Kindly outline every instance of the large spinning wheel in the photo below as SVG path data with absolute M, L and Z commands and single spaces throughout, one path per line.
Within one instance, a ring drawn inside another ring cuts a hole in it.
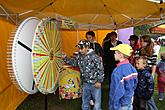
M 55 91 L 58 85 L 58 78 L 62 67 L 63 61 L 61 57 L 61 47 L 60 30 L 59 32 L 60 27 L 60 23 L 53 18 L 45 18 L 47 19 L 43 19 L 38 25 L 36 29 L 33 41 L 32 50 L 32 62 L 33 74 L 36 85 L 40 92 L 44 93 L 42 94 L 52 93 Z
M 40 20 L 38 18 L 34 17 L 30 17 L 26 19 L 18 26 L 18 27 L 15 32 L 13 32 L 8 42 L 7 53 L 7 65 L 9 74 L 12 82 L 21 90 L 27 93 L 32 94 L 36 93 L 38 91 L 35 85 L 33 78 L 31 62 L 31 58 L 32 44 L 33 39 L 35 30 Z

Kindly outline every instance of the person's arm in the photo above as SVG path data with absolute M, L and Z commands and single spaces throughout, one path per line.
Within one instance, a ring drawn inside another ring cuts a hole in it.
M 156 65 L 153 65 L 151 68 L 151 73 L 153 76 L 153 78 L 156 70 Z
M 147 85 L 147 89 L 146 92 L 148 92 L 144 98 L 147 98 L 144 100 L 149 100 L 153 94 L 154 92 L 154 80 L 151 74 L 148 72 L 147 74 L 146 72 L 145 79 Z
M 96 73 L 97 71 L 97 82 L 102 83 L 104 78 L 104 70 L 102 62 L 100 58 L 101 57 L 96 56 L 96 58 L 93 58 L 94 63 L 95 67 L 96 72 L 95 70 Z
M 104 43 L 103 52 L 105 53 L 111 50 L 109 50 L 110 48 L 110 43 L 109 45 L 110 41 L 109 41 Z
M 103 50 L 100 44 L 98 44 L 99 52 L 100 55 L 98 56 L 103 57 Z
M 125 91 L 124 86 L 124 82 L 122 82 L 120 76 L 118 76 L 118 73 L 112 73 L 111 79 L 110 92 L 110 105 L 109 103 L 110 107 L 110 110 L 118 110 L 120 106 L 119 104 L 120 100 L 120 99 L 124 94 Z
M 152 57 L 151 63 L 152 63 L 151 69 L 151 73 L 153 76 L 153 78 L 156 70 L 157 59 L 157 55 L 154 53 Z
M 65 63 L 66 63 L 73 66 L 78 66 L 78 62 L 76 58 L 70 58 L 66 56 L 67 55 L 63 53 L 62 56 L 63 59 Z

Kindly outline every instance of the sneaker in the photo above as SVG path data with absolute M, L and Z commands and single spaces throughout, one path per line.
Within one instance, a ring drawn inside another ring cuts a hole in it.
M 92 105 L 94 105 L 94 101 L 92 100 L 90 100 L 90 105 L 94 106 Z
M 159 101 L 162 101 L 164 99 L 160 98 L 159 97 Z

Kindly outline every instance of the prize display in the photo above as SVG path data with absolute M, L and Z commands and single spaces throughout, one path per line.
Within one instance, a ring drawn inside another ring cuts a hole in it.
M 64 70 L 61 75 L 59 81 L 59 92 L 60 98 L 65 99 L 73 99 L 80 98 L 82 94 L 81 82 L 80 78 L 80 74 L 79 70 L 76 67 L 66 66 L 65 65 Z

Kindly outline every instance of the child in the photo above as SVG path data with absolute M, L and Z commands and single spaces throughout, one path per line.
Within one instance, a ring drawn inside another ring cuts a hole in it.
M 86 34 L 86 39 L 90 42 L 90 46 L 89 47 L 95 51 L 95 53 L 101 57 L 103 56 L 103 52 L 102 48 L 99 43 L 98 44 L 95 40 L 95 33 L 92 31 L 88 31 Z
M 159 96 L 159 99 L 160 101 L 163 100 L 164 96 L 165 88 L 165 52 L 161 53 L 161 60 L 156 67 L 156 71 L 158 75 L 157 79 L 158 85 L 158 90 L 159 94 L 158 92 Z
M 136 69 L 129 63 L 128 58 L 131 54 L 133 50 L 132 51 L 132 47 L 127 44 L 120 44 L 117 46 L 109 49 L 112 50 L 116 50 L 115 53 L 115 60 L 120 62 L 116 65 L 118 66 L 113 70 L 111 78 L 110 93 L 110 106 L 109 110 L 132 110 L 133 97 L 135 88 L 136 88 L 138 80 L 137 79 L 137 74 L 138 76 Z
M 155 52 L 154 51 L 154 45 L 152 41 L 150 36 L 148 35 L 144 35 L 140 37 L 140 40 L 141 48 L 136 51 L 135 53 L 135 57 L 141 56 L 145 56 L 147 59 L 147 66 L 150 67 L 150 71 L 154 79 L 155 69 L 156 71 L 157 56 Z M 147 102 L 148 107 L 149 107 L 148 109 L 154 110 L 158 110 L 153 97 L 151 97 Z
M 141 57 L 137 57 L 135 61 L 135 65 L 137 69 L 138 73 L 138 83 L 137 87 L 135 91 L 134 100 L 134 110 L 146 110 L 147 108 L 147 102 L 152 96 L 154 92 L 154 82 L 151 72 L 150 74 L 150 69 L 151 68 L 147 67 L 147 59 L 143 56 L 139 56 Z
M 93 49 L 89 49 L 89 43 L 88 41 L 83 39 L 84 40 L 80 40 L 77 46 L 79 50 L 79 54 L 73 59 L 69 58 L 65 55 L 62 55 L 63 58 L 66 63 L 71 65 L 74 66 L 78 66 L 80 70 L 81 74 L 81 78 L 83 83 L 83 87 L 82 102 L 82 110 L 90 110 L 90 103 L 91 95 L 94 100 L 94 110 L 101 110 L 101 84 L 103 81 L 104 75 L 104 71 L 102 63 L 100 57 L 95 53 Z

